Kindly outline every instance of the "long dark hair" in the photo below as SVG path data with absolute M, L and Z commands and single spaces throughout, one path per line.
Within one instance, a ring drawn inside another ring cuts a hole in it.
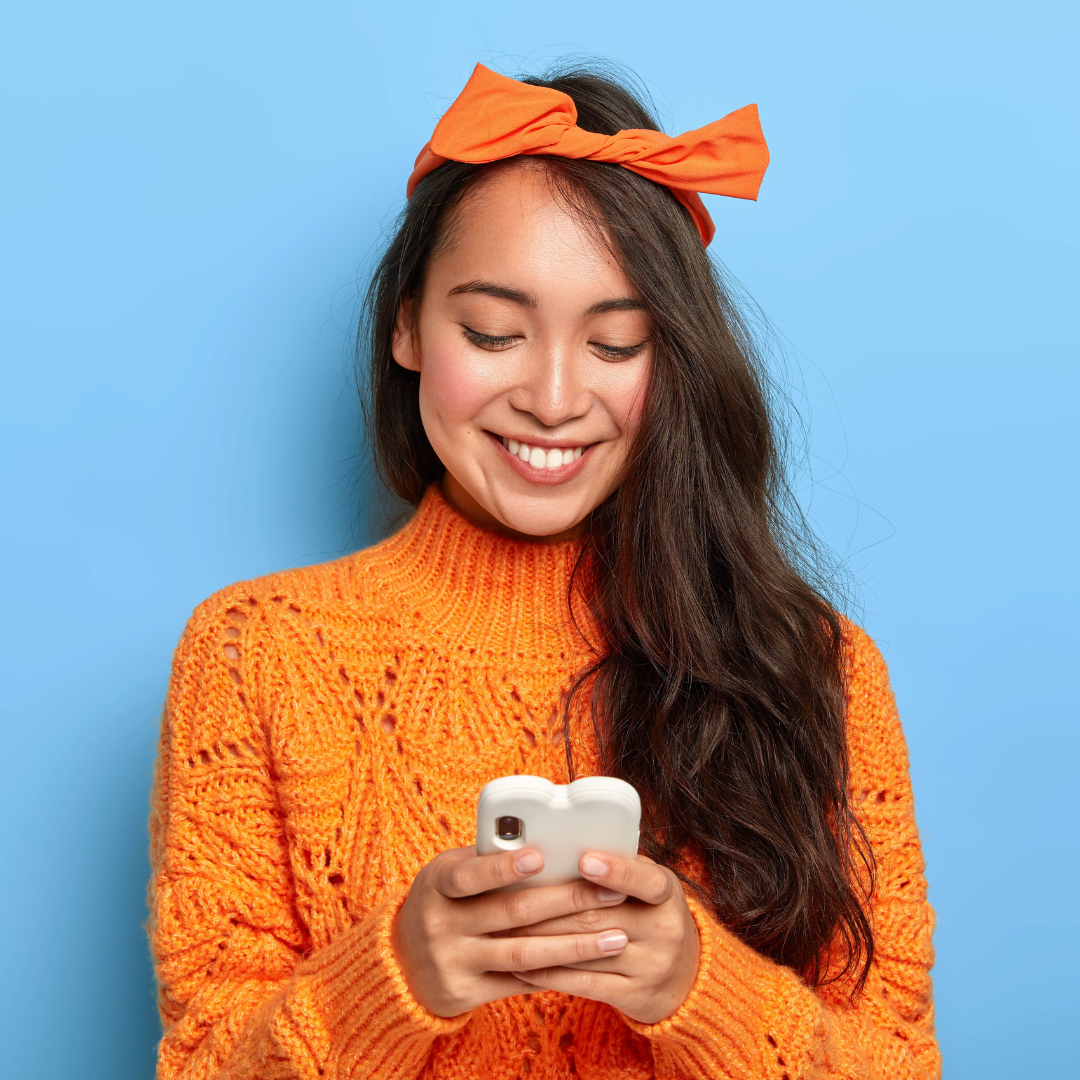
M 643 852 L 679 872 L 688 855 L 704 868 L 704 875 L 683 876 L 725 925 L 747 944 L 817 983 L 843 977 L 860 988 L 872 959 L 874 937 L 863 906 L 873 887 L 873 856 L 849 804 L 845 708 L 845 647 L 842 621 L 806 567 L 805 532 L 792 514 L 772 417 L 768 377 L 719 268 L 709 260 L 688 214 L 667 189 L 612 164 L 529 157 L 527 165 L 546 170 L 555 191 L 612 251 L 653 319 L 654 361 L 643 419 L 618 490 L 592 513 L 572 584 L 603 631 L 593 662 L 577 676 L 566 706 L 576 693 L 588 692 L 604 770 L 631 782 L 643 797 Z M 372 279 L 361 342 L 370 357 L 367 422 L 379 475 L 393 493 L 414 505 L 445 470 L 424 434 L 418 403 L 418 375 L 395 364 L 390 347 L 400 306 L 422 296 L 425 272 L 465 196 L 501 165 L 447 163 L 425 177 L 409 202 Z M 580 127 L 600 133 L 659 126 L 644 105 L 613 76 L 578 67 L 523 81 L 564 91 L 576 101 Z

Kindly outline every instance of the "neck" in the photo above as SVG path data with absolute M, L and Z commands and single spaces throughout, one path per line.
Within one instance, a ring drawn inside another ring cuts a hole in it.
M 358 587 L 363 593 L 378 581 L 378 591 L 401 615 L 404 627 L 421 627 L 429 643 L 441 639 L 456 654 L 508 657 L 542 667 L 557 657 L 577 664 L 592 651 L 589 642 L 600 638 L 582 596 L 571 611 L 569 590 L 580 547 L 577 542 L 541 543 L 530 537 L 522 540 L 480 527 L 450 505 L 438 485 L 431 486 L 407 526 L 357 559 L 363 580 Z

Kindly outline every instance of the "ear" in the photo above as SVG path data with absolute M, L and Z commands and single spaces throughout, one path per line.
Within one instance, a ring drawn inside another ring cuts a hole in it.
M 392 343 L 392 354 L 395 361 L 406 370 L 420 372 L 420 355 L 418 335 L 414 331 L 413 318 L 415 301 L 412 297 L 402 301 L 399 307 Z

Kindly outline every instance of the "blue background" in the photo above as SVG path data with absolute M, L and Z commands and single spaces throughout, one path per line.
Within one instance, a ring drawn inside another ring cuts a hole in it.
M 848 558 L 867 625 L 886 651 L 905 721 L 934 903 L 938 913 L 936 987 L 940 1037 L 949 1077 L 1080 1076 L 1067 1035 L 1078 1014 L 1078 941 L 1076 527 L 1077 70 L 1066 6 L 1031 3 L 596 2 L 401 4 L 305 2 L 37 3 L 10 4 L 0 24 L 2 344 L 3 739 L 0 919 L 6 943 L 0 1007 L 6 1075 L 51 1078 L 148 1078 L 158 1031 L 143 927 L 147 796 L 170 653 L 194 604 L 228 582 L 334 556 L 368 540 L 350 356 L 357 291 L 374 244 L 400 204 L 413 157 L 477 60 L 511 73 L 566 52 L 595 52 L 630 64 L 652 87 L 669 131 L 693 128 L 756 100 L 774 156 L 758 205 L 714 198 L 718 253 L 776 325 L 796 401 L 813 437 L 802 494 L 821 533 Z

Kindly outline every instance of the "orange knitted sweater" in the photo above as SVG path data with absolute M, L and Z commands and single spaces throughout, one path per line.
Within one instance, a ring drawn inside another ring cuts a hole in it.
M 433 487 L 406 528 L 380 545 L 334 562 L 229 587 L 196 609 L 177 651 L 164 719 L 152 812 L 151 933 L 164 1027 L 159 1078 L 477 1078 L 771 1078 L 839 1077 L 930 1078 L 939 1076 L 930 991 L 931 925 L 904 743 L 883 660 L 865 633 L 850 628 L 849 737 L 853 798 L 878 860 L 879 881 L 872 908 L 877 954 L 865 991 L 852 1003 L 841 985 L 814 991 L 794 973 L 745 946 L 691 899 L 702 943 L 698 977 L 684 1005 L 663 1022 L 643 1026 L 603 1003 L 546 992 L 506 999 L 449 1020 L 433 1016 L 411 997 L 390 945 L 390 926 L 416 872 L 442 849 L 474 842 L 476 797 L 487 780 L 518 771 L 567 782 L 559 699 L 588 651 L 567 620 L 566 596 L 573 546 L 520 542 L 475 528 L 451 509 Z M 580 776 L 596 769 L 590 722 L 579 715 L 570 724 Z

